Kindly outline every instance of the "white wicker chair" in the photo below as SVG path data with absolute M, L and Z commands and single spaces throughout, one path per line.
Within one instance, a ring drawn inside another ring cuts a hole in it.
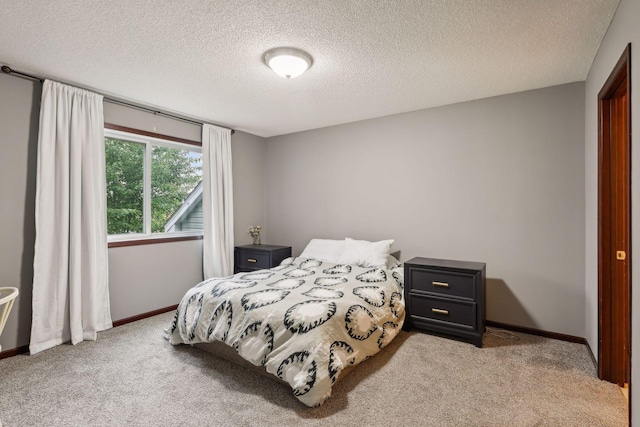
M 0 335 L 1 335 L 14 302 L 17 297 L 19 293 L 19 289 L 12 287 L 2 287 L 0 290 Z M 0 351 L 3 349 L 0 345 Z

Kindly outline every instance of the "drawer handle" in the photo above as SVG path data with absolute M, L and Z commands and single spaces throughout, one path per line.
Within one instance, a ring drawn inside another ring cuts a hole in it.
M 433 281 L 432 283 L 434 287 L 435 286 L 449 288 L 449 284 L 444 282 Z
M 432 308 L 432 312 L 435 313 L 439 314 L 448 315 L 449 313 L 449 311 L 447 310 L 438 309 L 436 308 Z
M 256 263 L 257 261 L 256 259 L 252 259 L 250 258 L 246 260 L 250 263 Z

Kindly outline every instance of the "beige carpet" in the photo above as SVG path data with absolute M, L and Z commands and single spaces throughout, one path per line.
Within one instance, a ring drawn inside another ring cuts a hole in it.
M 480 349 L 468 344 L 424 334 L 402 332 L 385 350 L 357 367 L 335 386 L 332 398 L 320 408 L 308 408 L 297 401 L 286 387 L 196 348 L 185 346 L 173 347 L 162 338 L 162 330 L 170 323 L 172 312 L 100 333 L 98 342 L 86 342 L 76 346 L 64 345 L 34 356 L 22 355 L 0 361 L 0 420 L 5 427 L 19 426 L 322 426 L 621 426 L 627 423 L 626 401 L 617 386 L 598 380 L 587 350 L 584 346 L 522 334 L 511 340 L 485 334 L 485 348 Z

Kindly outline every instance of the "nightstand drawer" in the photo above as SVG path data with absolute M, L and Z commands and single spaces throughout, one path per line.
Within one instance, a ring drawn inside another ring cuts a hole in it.
M 420 295 L 412 294 L 408 302 L 409 306 L 408 310 L 412 317 L 416 316 L 423 319 L 429 319 L 441 322 L 453 323 L 457 325 L 464 325 L 469 327 L 475 329 L 476 325 L 476 310 L 477 304 L 473 302 L 460 301 Z
M 262 252 L 248 251 L 245 250 L 238 254 L 238 267 L 242 268 L 259 269 L 266 269 L 271 268 L 270 263 L 270 254 Z
M 454 272 L 450 271 L 445 272 L 441 271 L 436 271 L 423 268 L 414 268 L 410 267 L 409 272 L 410 278 L 409 282 L 411 286 L 410 290 L 416 290 L 449 296 L 453 296 L 471 299 L 476 299 L 474 281 L 475 274 Z

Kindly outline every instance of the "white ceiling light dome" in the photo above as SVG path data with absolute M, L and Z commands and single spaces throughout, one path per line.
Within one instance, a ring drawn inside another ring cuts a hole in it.
M 264 56 L 264 63 L 268 66 L 277 74 L 282 77 L 287 79 L 294 78 L 304 73 L 313 63 L 312 57 L 307 53 L 299 49 L 286 47 L 282 47 L 268 50 Z

